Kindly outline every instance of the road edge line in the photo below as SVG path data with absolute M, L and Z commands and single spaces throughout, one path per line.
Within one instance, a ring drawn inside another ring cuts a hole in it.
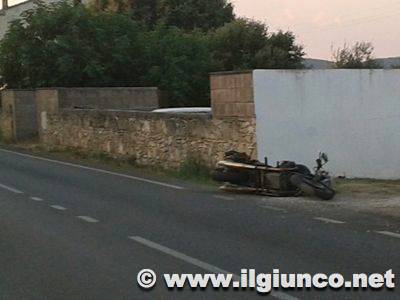
M 54 163 L 66 166 L 78 168 L 91 171 L 95 171 L 101 173 L 120 177 L 134 180 L 153 184 L 166 187 L 171 188 L 178 190 L 183 190 L 186 188 L 176 185 L 174 185 L 152 180 L 139 177 L 115 172 L 97 168 L 91 167 L 73 163 L 65 162 L 58 160 L 46 158 L 29 154 L 22 153 L 15 151 L 7 150 L 0 147 L 0 152 L 10 153 L 21 156 L 35 159 L 48 162 Z

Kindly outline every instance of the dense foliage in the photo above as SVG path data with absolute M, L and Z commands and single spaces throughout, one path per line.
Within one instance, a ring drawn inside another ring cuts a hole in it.
M 245 19 L 234 19 L 232 5 L 224 0 L 125 0 L 112 1 L 98 0 L 95 6 L 72 5 L 67 2 L 60 2 L 46 5 L 38 2 L 35 8 L 24 13 L 21 18 L 12 23 L 0 46 L 0 68 L 2 79 L 10 88 L 26 88 L 64 86 L 157 86 L 168 92 L 171 106 L 194 106 L 209 105 L 209 84 L 208 73 L 212 71 L 237 70 L 260 68 L 302 68 L 301 60 L 304 54 L 301 46 L 296 45 L 294 35 L 289 32 L 269 33 L 265 24 Z
M 0 49 L 0 64 L 3 80 L 12 88 L 25 88 L 62 86 L 66 87 L 81 86 L 157 86 L 169 92 L 174 105 L 189 105 L 193 102 L 207 105 L 208 74 L 211 70 L 211 58 L 204 35 L 199 33 L 185 34 L 178 29 L 161 26 L 150 32 L 146 31 L 127 15 L 107 13 L 94 13 L 82 6 L 73 7 L 65 3 L 48 5 L 40 5 L 34 10 L 26 12 L 22 20 L 13 22 L 8 33 L 2 42 Z
M 162 23 L 168 26 L 174 26 L 186 30 L 192 30 L 197 29 L 205 31 L 219 27 L 234 20 L 233 6 L 226 0 L 93 0 L 89 1 L 92 10 L 101 11 L 126 12 L 131 11 L 134 19 L 149 28 L 154 28 L 157 24 Z
M 199 29 L 206 31 L 220 27 L 234 20 L 233 6 L 225 0 L 160 0 L 160 15 L 161 19 L 166 25 L 178 27 L 187 30 Z
M 140 84 L 140 77 L 145 67 L 142 63 L 143 48 L 141 44 L 141 28 L 129 18 L 123 15 L 111 14 L 93 14 L 82 6 L 73 7 L 62 2 L 48 6 L 40 5 L 34 10 L 27 11 L 22 19 L 13 22 L 7 34 L 1 43 L 0 54 L 0 64 L 3 78 L 9 86 L 19 88 L 53 86 L 99 86 L 136 85 Z
M 174 100 L 173 106 L 207 106 L 209 103 L 209 73 L 212 69 L 212 61 L 211 54 L 208 49 L 206 36 L 200 32 L 196 32 L 189 34 L 175 27 L 160 26 L 147 34 L 146 45 L 146 56 L 144 57 L 148 66 L 144 81 L 150 85 L 157 86 L 164 90 L 169 92 L 169 98 Z

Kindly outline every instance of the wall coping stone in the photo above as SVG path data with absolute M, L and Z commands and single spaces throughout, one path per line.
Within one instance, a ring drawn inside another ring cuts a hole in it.
M 2 92 L 12 92 L 16 91 L 17 92 L 22 92 L 20 91 L 24 92 L 26 91 L 27 92 L 32 92 L 36 90 L 34 89 L 10 89 L 8 88 L 1 91 Z
M 88 109 L 74 109 L 66 108 L 60 110 L 59 114 L 63 115 L 71 114 L 75 114 L 83 116 L 84 115 L 91 114 L 115 116 L 119 116 L 128 118 L 131 117 L 137 117 L 157 119 L 165 119 L 174 118 L 187 119 L 212 120 L 212 113 L 162 113 L 150 112 L 135 110 L 110 110 Z
M 211 76 L 216 76 L 227 75 L 244 74 L 249 74 L 253 73 L 253 70 L 243 70 L 239 71 L 228 71 L 216 72 L 212 72 L 208 74 Z
M 42 87 L 40 88 L 36 88 L 36 90 L 128 90 L 126 89 L 133 90 L 159 90 L 159 88 L 155 87 Z

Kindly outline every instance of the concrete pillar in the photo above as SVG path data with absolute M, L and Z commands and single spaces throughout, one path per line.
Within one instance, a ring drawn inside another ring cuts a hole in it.
M 8 8 L 8 0 L 2 0 L 2 9 L 4 10 Z

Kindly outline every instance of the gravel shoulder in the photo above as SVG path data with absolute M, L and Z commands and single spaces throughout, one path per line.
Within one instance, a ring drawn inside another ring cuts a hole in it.
M 338 179 L 335 184 L 338 194 L 337 199 L 334 201 L 338 206 L 358 211 L 373 213 L 396 217 L 400 217 L 400 180 L 385 180 L 363 179 L 354 179 L 350 180 Z

